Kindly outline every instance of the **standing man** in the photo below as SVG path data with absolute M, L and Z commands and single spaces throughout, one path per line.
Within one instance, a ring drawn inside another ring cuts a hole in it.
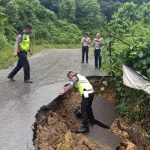
M 95 69 L 100 69 L 101 67 L 101 62 L 102 60 L 100 52 L 101 54 L 101 48 L 104 43 L 104 39 L 101 37 L 99 31 L 97 34 L 96 32 L 96 37 L 93 41 L 93 44 L 92 44 L 94 48 L 95 63 Z
M 82 39 L 81 41 L 82 45 L 82 59 L 81 63 L 84 63 L 84 58 L 86 53 L 86 63 L 88 63 L 88 55 L 89 47 L 88 46 L 91 41 L 90 38 L 89 39 L 87 32 Z
M 81 108 L 81 113 L 83 121 L 82 124 L 81 128 L 80 128 L 74 131 L 77 133 L 85 133 L 89 132 L 89 123 L 93 125 L 94 121 L 94 117 L 92 109 L 92 103 L 94 96 L 94 91 L 92 86 L 88 80 L 82 75 L 74 72 L 73 71 L 69 71 L 67 75 L 68 79 L 70 80 L 69 84 L 68 84 L 65 86 L 64 87 L 60 94 L 61 95 L 62 95 L 68 91 L 72 88 L 74 87 L 77 88 L 80 93 L 81 97 L 82 95 Z
M 32 27 L 29 25 L 25 25 L 23 29 L 23 32 L 19 34 L 18 35 L 16 39 L 15 49 L 14 52 L 14 56 L 18 56 L 18 61 L 17 65 L 8 76 L 8 79 L 12 80 L 10 81 L 15 81 L 13 77 L 14 77 L 19 70 L 23 67 L 24 71 L 24 82 L 27 83 L 32 83 L 32 81 L 30 79 L 30 68 L 29 63 L 27 58 L 27 54 L 28 52 L 32 55 L 31 51 L 30 50 L 30 35 L 32 32 Z

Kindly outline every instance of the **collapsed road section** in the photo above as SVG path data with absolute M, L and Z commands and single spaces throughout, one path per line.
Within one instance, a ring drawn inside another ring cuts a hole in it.
M 79 127 L 81 123 L 81 119 L 77 118 L 74 114 L 74 110 L 79 106 L 80 102 L 80 95 L 75 90 L 71 90 L 63 96 L 60 96 L 54 99 L 51 103 L 46 106 L 41 107 L 41 109 L 37 112 L 36 116 L 36 121 L 34 124 L 34 130 L 33 143 L 36 150 L 116 150 L 150 150 L 150 139 L 145 131 L 141 127 L 141 126 L 136 123 L 132 124 L 121 118 L 116 118 L 116 109 L 115 107 L 116 97 L 112 81 L 110 77 L 91 76 L 93 77 L 87 77 L 93 86 L 95 91 L 95 97 L 92 105 L 95 118 L 98 123 L 93 126 L 90 126 L 90 132 L 87 134 L 76 134 L 71 132 L 72 129 Z M 106 126 L 110 126 L 110 131 Z
M 87 77 L 93 86 L 95 91 L 95 97 L 92 105 L 95 118 L 98 123 L 93 126 L 90 126 L 90 132 L 87 134 L 76 134 L 71 132 L 72 129 L 79 127 L 81 123 L 81 119 L 77 118 L 74 114 L 74 110 L 79 106 L 81 99 L 79 93 L 74 89 L 70 91 L 63 96 L 59 96 L 52 101 L 51 103 L 46 106 L 42 106 L 36 115 L 36 121 L 34 124 L 34 128 L 33 143 L 36 150 L 116 150 L 149 150 L 150 141 L 144 130 L 140 126 L 136 124 L 130 124 L 120 118 L 116 120 L 116 110 L 115 105 L 116 97 L 115 92 L 113 87 L 113 83 L 110 77 L 104 77 L 96 76 L 98 77 L 92 76 L 94 77 Z M 105 128 L 109 126 L 111 129 Z
M 72 129 L 79 127 L 81 123 L 81 119 L 77 118 L 74 114 L 74 110 L 79 106 L 81 99 L 79 93 L 74 90 L 69 91 L 68 93 L 63 96 L 60 96 L 54 99 L 51 103 L 46 106 L 41 107 L 41 109 L 37 112 L 36 116 L 36 121 L 34 124 L 34 131 L 33 142 L 36 150 L 80 150 L 84 149 L 91 150 L 114 150 L 120 143 L 120 138 L 112 134 L 110 130 L 105 128 L 100 125 L 104 124 L 110 127 L 116 117 L 115 108 L 115 93 L 113 87 L 112 82 L 110 77 L 97 77 L 87 77 L 93 86 L 95 91 L 95 97 L 93 103 L 93 109 L 95 117 L 99 122 L 99 125 L 90 126 L 90 132 L 87 134 L 76 134 L 71 132 Z

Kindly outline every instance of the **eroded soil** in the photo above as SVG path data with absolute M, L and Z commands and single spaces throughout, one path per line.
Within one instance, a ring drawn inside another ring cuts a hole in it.
M 39 150 L 90 150 L 106 150 L 109 148 L 105 148 L 100 145 L 93 140 L 86 137 L 85 135 L 81 134 L 75 134 L 70 132 L 70 129 L 72 129 L 80 126 L 81 122 L 81 120 L 76 117 L 75 116 L 73 112 L 75 107 L 76 109 L 80 102 L 80 95 L 76 92 L 71 92 L 74 94 L 68 95 L 66 96 L 68 97 L 63 98 L 63 102 L 58 107 L 56 112 L 54 111 L 48 111 L 46 115 L 46 117 L 41 118 L 37 124 L 36 138 L 34 140 L 34 144 L 36 149 Z
M 134 123 L 132 124 L 127 120 L 120 118 L 119 118 L 115 120 L 111 127 L 111 131 L 115 134 L 121 137 L 122 138 L 122 142 L 118 148 L 117 150 L 150 150 L 150 138 L 146 132 L 144 130 L 139 123 Z
M 33 142 L 36 150 L 109 150 L 109 147 L 105 147 L 101 144 L 83 134 L 75 134 L 70 131 L 71 129 L 79 127 L 81 123 L 81 119 L 79 119 L 74 115 L 74 111 L 79 105 L 81 101 L 81 98 L 78 92 L 73 89 L 64 96 L 56 98 L 51 104 L 42 107 L 38 112 L 36 116 L 36 121 L 34 125 L 35 129 L 34 130 L 34 135 Z M 139 126 L 130 125 L 123 120 L 118 119 L 111 125 L 111 131 L 122 138 L 122 143 L 115 149 L 122 150 L 148 150 L 149 139 L 146 134 L 142 129 L 143 128 L 138 128 Z M 116 96 L 112 84 L 110 77 L 101 78 L 95 78 L 90 80 L 94 88 L 96 94 L 102 96 L 106 98 L 115 104 Z M 137 136 L 139 140 L 135 140 Z M 138 130 L 140 132 L 137 132 L 137 128 Z M 144 140 L 144 142 L 141 141 Z

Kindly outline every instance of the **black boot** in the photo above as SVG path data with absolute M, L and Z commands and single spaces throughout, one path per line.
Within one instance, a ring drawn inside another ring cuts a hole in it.
M 28 80 L 24 80 L 25 83 L 33 83 L 33 80 L 32 82 L 29 78 Z
M 11 81 L 14 82 L 16 80 L 12 77 L 8 76 L 7 78 Z
M 74 111 L 74 115 L 79 118 L 82 118 L 81 109 L 79 105 Z
M 95 121 L 94 119 L 90 119 L 89 122 L 89 123 L 92 127 L 93 125 L 94 127 Z
M 88 126 L 84 127 L 83 126 L 81 127 L 80 128 L 75 130 L 74 132 L 77 133 L 88 133 L 89 131 L 89 127 Z

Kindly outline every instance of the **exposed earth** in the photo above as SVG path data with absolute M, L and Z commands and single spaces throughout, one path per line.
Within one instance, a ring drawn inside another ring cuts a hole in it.
M 57 107 L 51 107 L 56 105 L 58 93 L 67 80 L 66 75 L 69 70 L 73 70 L 87 76 L 105 76 L 102 72 L 94 69 L 94 61 L 92 57 L 89 58 L 89 64 L 81 64 L 81 50 L 77 49 L 54 49 L 52 50 L 42 52 L 33 56 L 29 59 L 31 67 L 31 77 L 34 81 L 33 84 L 25 84 L 23 81 L 23 72 L 21 71 L 15 76 L 16 82 L 11 82 L 6 78 L 9 72 L 12 70 L 13 66 L 8 69 L 0 70 L 0 103 L 1 101 L 0 110 L 0 150 L 35 150 L 32 143 L 33 135 L 32 131 L 33 127 L 32 125 L 35 121 L 34 115 L 37 113 L 35 126 L 34 139 L 34 144 L 37 149 L 41 147 L 43 150 L 48 148 L 51 149 L 61 149 L 66 150 L 72 147 L 80 149 L 115 149 L 120 142 L 119 136 L 112 134 L 112 130 L 109 130 L 96 125 L 94 127 L 90 126 L 90 132 L 86 135 L 78 135 L 71 133 L 69 129 L 80 125 L 81 120 L 76 118 L 72 112 L 72 111 L 78 104 L 80 99 L 78 93 L 74 91 L 62 98 L 61 105 Z M 96 93 L 95 99 L 93 105 L 94 112 L 96 119 L 109 126 L 111 126 L 116 117 L 115 108 L 115 94 L 111 95 L 106 93 L 113 93 L 113 87 L 105 88 L 109 82 L 104 81 L 101 87 L 96 85 L 97 81 L 93 81 L 94 82 Z M 45 106 L 40 109 L 44 104 Z M 100 93 L 96 92 L 100 90 Z
M 101 130 L 102 126 L 94 127 L 98 125 L 90 126 L 90 132 L 87 134 L 79 134 L 71 133 L 72 129 L 80 127 L 82 119 L 77 118 L 74 114 L 74 110 L 79 106 L 81 99 L 80 95 L 76 90 L 72 90 L 68 92 L 65 96 L 61 97 L 57 97 L 53 102 L 46 106 L 41 107 L 41 108 L 36 115 L 36 118 L 33 141 L 36 149 L 39 150 L 116 150 L 150 150 L 150 139 L 146 133 L 139 124 L 132 124 L 128 121 L 121 118 L 116 119 L 113 123 L 113 119 L 116 117 L 114 111 L 114 104 L 116 100 L 115 92 L 113 87 L 113 83 L 110 77 L 91 77 L 90 81 L 93 85 L 95 90 L 96 95 L 93 103 L 94 114 L 97 119 L 101 119 L 104 120 L 102 116 L 106 116 L 105 124 L 112 126 L 110 130 L 106 129 Z M 110 137 L 112 138 L 111 141 L 107 140 L 107 142 L 104 140 Z M 121 139 L 112 136 L 112 132 Z M 100 131 L 106 130 L 107 131 L 104 133 Z M 107 134 L 109 130 L 111 136 Z M 111 110 L 111 114 L 110 112 L 109 108 Z M 106 138 L 101 138 L 104 136 Z
M 69 91 L 66 95 L 61 97 L 57 97 L 53 102 L 46 106 L 43 106 L 38 112 L 36 116 L 37 120 L 35 124 L 34 137 L 33 141 L 35 146 L 37 150 L 56 150 L 54 149 L 61 150 L 90 150 L 88 149 L 95 150 L 110 150 L 114 149 L 119 145 L 120 139 L 114 136 L 113 133 L 111 136 L 110 130 L 102 128 L 103 127 L 98 127 L 99 129 L 90 126 L 90 133 L 85 135 L 83 134 L 76 134 L 71 132 L 72 129 L 80 127 L 81 123 L 81 119 L 77 118 L 74 114 L 74 110 L 78 107 L 81 101 L 81 98 L 79 94 L 76 90 L 71 90 L 73 91 Z M 115 95 L 113 89 L 114 88 L 109 85 L 111 84 L 110 79 L 109 77 L 94 77 L 94 81 L 92 78 L 90 81 L 94 85 L 95 93 L 97 95 L 101 95 L 106 98 L 110 98 L 110 102 L 106 103 L 103 100 L 99 99 L 98 100 L 99 96 L 96 96 L 95 101 L 93 105 L 93 107 L 95 115 L 99 115 L 97 114 L 100 113 L 99 109 L 103 110 L 106 108 L 100 108 L 102 107 L 107 106 L 109 107 L 105 109 L 110 109 L 113 111 L 109 118 L 107 117 L 107 113 L 111 112 L 109 111 L 108 110 L 105 114 L 108 119 L 109 120 L 106 124 L 110 125 L 115 117 L 115 113 L 114 109 L 111 109 L 112 107 L 112 101 L 115 102 Z M 113 142 L 107 143 L 108 142 L 103 143 L 103 140 L 105 140 L 110 137 Z M 105 133 L 99 133 L 100 130 L 106 130 L 106 135 L 102 135 Z M 95 107 L 95 103 L 97 105 L 101 104 L 98 101 L 102 101 L 104 102 L 101 102 L 102 106 Z M 97 138 L 97 140 L 95 136 L 103 136 L 106 138 Z M 106 95 L 106 93 L 110 93 L 108 94 Z M 105 87 L 110 87 L 108 88 Z
M 12 82 L 8 81 L 7 77 L 10 72 L 14 66 L 14 65 L 7 69 L 0 70 L 0 103 L 1 101 L 0 108 L 0 150 L 22 150 L 35 149 L 32 145 L 32 136 L 33 138 L 32 125 L 35 120 L 35 115 L 41 106 L 49 104 L 58 94 L 62 86 L 67 80 L 66 75 L 69 70 L 73 70 L 88 76 L 93 75 L 103 75 L 100 71 L 94 69 L 94 62 L 93 57 L 89 58 L 89 64 L 81 64 L 81 49 L 53 49 L 36 54 L 29 58 L 31 69 L 31 79 L 33 80 L 33 84 L 25 84 L 23 81 L 23 72 L 21 71 L 15 76 L 16 82 Z

